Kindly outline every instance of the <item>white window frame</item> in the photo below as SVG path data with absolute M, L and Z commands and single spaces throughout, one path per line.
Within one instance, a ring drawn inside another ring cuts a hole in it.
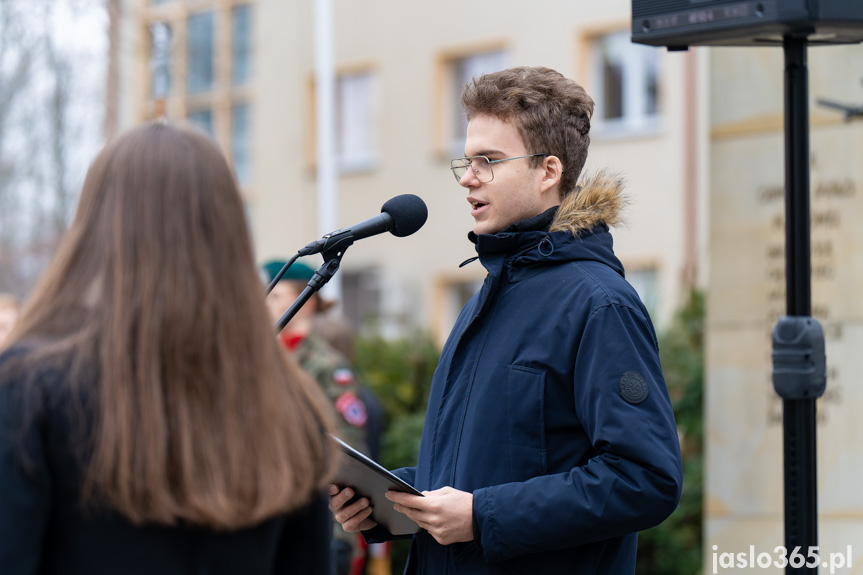
M 626 279 L 638 294 L 648 312 L 655 322 L 661 311 L 661 275 L 658 266 L 631 266 L 625 268 Z
M 502 70 L 507 67 L 508 57 L 506 49 L 500 48 L 492 50 L 466 54 L 449 59 L 447 72 L 450 77 L 450 101 L 448 107 L 449 114 L 445 114 L 446 122 L 452 131 L 449 135 L 449 142 L 447 148 L 451 157 L 461 157 L 465 150 L 467 121 L 462 108 L 460 99 L 465 85 L 474 78 L 483 74 Z M 461 75 L 457 74 L 457 68 L 461 63 L 465 63 Z
M 143 23 L 150 44 L 144 54 L 152 70 L 147 79 L 140 115 L 141 119 L 153 118 L 159 115 L 191 121 L 189 117 L 202 112 L 210 113 L 210 135 L 225 150 L 233 167 L 236 129 L 233 125 L 234 107 L 249 106 L 249 130 L 245 141 L 248 160 L 247 170 L 240 169 L 246 176 L 240 186 L 244 193 L 249 194 L 253 186 L 255 157 L 252 135 L 254 128 L 254 68 L 255 40 L 251 35 L 258 10 L 256 0 L 197 0 L 190 6 L 188 0 L 164 0 L 160 2 L 143 2 Z M 211 14 L 212 22 L 211 53 L 213 66 L 211 84 L 207 90 L 192 93 L 188 89 L 188 70 L 190 54 L 189 37 L 189 20 L 201 14 Z M 249 33 L 246 56 L 249 60 L 249 75 L 239 84 L 234 82 L 234 19 L 242 6 L 249 10 Z M 156 35 L 166 33 L 165 40 L 157 49 L 152 44 Z
M 337 126 L 336 131 L 336 150 L 339 169 L 343 173 L 373 170 L 379 164 L 379 128 L 378 105 L 379 95 L 377 74 L 370 70 L 339 74 L 336 85 Z
M 660 57 L 657 49 L 632 43 L 628 31 L 623 30 L 596 36 L 590 42 L 590 64 L 589 77 L 596 106 L 593 117 L 593 133 L 598 136 L 612 137 L 617 136 L 629 136 L 655 132 L 662 129 L 662 104 L 661 97 L 662 69 Z M 617 59 L 622 65 L 622 116 L 618 118 L 605 118 L 603 108 L 605 100 L 605 84 L 603 76 L 603 51 L 600 45 L 604 42 L 611 42 L 610 49 L 620 54 Z M 648 110 L 649 100 L 647 90 L 652 67 L 655 72 L 657 88 L 657 99 L 655 113 Z

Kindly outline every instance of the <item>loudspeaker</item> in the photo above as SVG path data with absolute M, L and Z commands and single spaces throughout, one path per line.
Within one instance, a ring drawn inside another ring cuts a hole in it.
M 785 36 L 806 38 L 811 45 L 863 43 L 863 0 L 632 0 L 632 42 L 657 46 L 666 46 L 670 49 L 685 49 L 689 46 L 739 46 L 780 45 Z

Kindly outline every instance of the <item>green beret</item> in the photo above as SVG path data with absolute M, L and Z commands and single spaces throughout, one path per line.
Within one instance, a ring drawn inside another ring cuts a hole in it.
M 315 272 L 313 268 L 301 261 L 295 261 L 288 269 L 282 277 L 280 281 L 297 281 L 308 282 L 313 276 Z M 271 282 L 277 275 L 287 262 L 278 260 L 272 260 L 265 263 L 261 266 L 262 271 L 262 275 L 267 283 Z

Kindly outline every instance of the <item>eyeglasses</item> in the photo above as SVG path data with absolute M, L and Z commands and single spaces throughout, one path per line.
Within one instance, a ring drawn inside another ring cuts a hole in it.
M 460 182 L 462 178 L 467 172 L 468 168 L 472 169 L 473 173 L 481 183 L 488 183 L 492 181 L 494 177 L 492 169 L 492 164 L 525 158 L 529 158 L 539 156 L 547 156 L 552 155 L 547 153 L 538 153 L 524 156 L 494 160 L 490 160 L 484 156 L 475 156 L 456 159 L 451 160 L 451 169 L 457 182 Z

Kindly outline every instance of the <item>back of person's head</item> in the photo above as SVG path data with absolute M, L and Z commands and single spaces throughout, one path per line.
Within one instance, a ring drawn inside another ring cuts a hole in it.
M 590 121 L 595 103 L 583 88 L 574 81 L 549 68 L 539 67 L 516 67 L 476 77 L 467 85 L 462 95 L 462 105 L 469 120 L 476 116 L 487 115 L 515 124 L 523 140 L 528 152 L 537 154 L 546 153 L 558 157 L 564 166 L 560 184 L 561 199 L 575 189 L 588 154 Z M 536 167 L 542 161 L 541 157 L 530 158 L 531 166 Z
M 237 528 L 301 506 L 326 480 L 332 464 L 323 431 L 329 430 L 329 415 L 321 392 L 278 347 L 267 312 L 240 197 L 232 172 L 215 144 L 195 129 L 154 122 L 134 129 L 109 144 L 95 159 L 85 178 L 76 216 L 51 266 L 34 292 L 16 337 L 40 342 L 41 355 L 71 359 L 77 374 L 98 373 L 98 398 L 87 483 L 131 521 L 170 524 L 180 520 L 220 528 Z

